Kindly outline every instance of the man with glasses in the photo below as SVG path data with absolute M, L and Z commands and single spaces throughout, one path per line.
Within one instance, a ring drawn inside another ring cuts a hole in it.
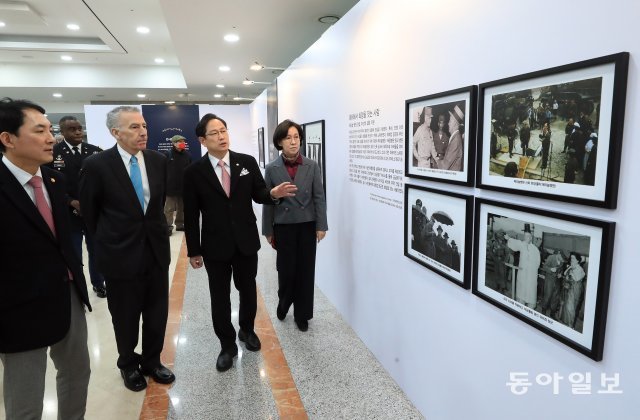
M 233 367 L 233 359 L 237 354 L 236 331 L 231 321 L 230 286 L 232 272 L 235 286 L 240 296 L 239 321 L 240 329 L 237 337 L 245 343 L 247 350 L 260 351 L 261 343 L 254 330 L 257 303 L 255 278 L 257 273 L 257 253 L 260 243 L 252 202 L 274 205 L 283 197 L 294 196 L 297 188 L 288 181 L 268 190 L 255 158 L 229 150 L 230 142 L 226 121 L 213 114 L 205 114 L 197 125 L 195 131 L 201 144 L 207 148 L 208 153 L 185 170 L 183 194 L 185 220 L 185 234 L 191 266 L 196 269 L 205 266 L 208 273 L 214 331 L 222 344 L 216 367 L 218 371 L 225 371 Z M 200 232 L 200 218 L 202 214 L 202 228 Z

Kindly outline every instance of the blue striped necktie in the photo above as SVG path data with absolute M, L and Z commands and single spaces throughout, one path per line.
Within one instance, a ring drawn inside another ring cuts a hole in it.
M 142 179 L 141 173 L 137 157 L 132 156 L 130 160 L 130 178 L 143 211 L 144 212 L 145 205 L 144 204 L 144 195 Z

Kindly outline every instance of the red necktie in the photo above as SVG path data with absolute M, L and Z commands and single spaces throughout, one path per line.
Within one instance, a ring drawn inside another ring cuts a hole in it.
M 27 182 L 34 189 L 36 206 L 39 212 L 49 227 L 55 238 L 56 234 L 55 226 L 53 218 L 52 211 L 45 198 L 42 185 L 42 178 L 38 176 L 34 176 Z M 73 280 L 73 275 L 68 268 L 68 276 L 69 280 Z
M 45 197 L 43 190 L 42 183 L 42 178 L 38 176 L 34 176 L 27 182 L 34 189 L 36 206 L 39 212 L 51 230 L 54 236 L 56 236 L 56 232 L 51 209 L 48 204 Z
M 228 197 L 230 197 L 230 177 L 228 172 L 225 167 L 225 162 L 221 160 L 220 159 L 217 165 L 221 167 L 222 175 L 222 185 L 225 192 Z

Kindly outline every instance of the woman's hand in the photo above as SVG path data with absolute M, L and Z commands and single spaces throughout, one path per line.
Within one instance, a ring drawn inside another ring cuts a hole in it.
M 326 235 L 326 231 L 316 231 L 317 242 L 319 243 Z

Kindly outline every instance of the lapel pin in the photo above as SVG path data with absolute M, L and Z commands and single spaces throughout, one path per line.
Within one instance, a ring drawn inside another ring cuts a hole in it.
M 50 178 L 51 183 L 55 183 L 56 182 L 54 178 Z

